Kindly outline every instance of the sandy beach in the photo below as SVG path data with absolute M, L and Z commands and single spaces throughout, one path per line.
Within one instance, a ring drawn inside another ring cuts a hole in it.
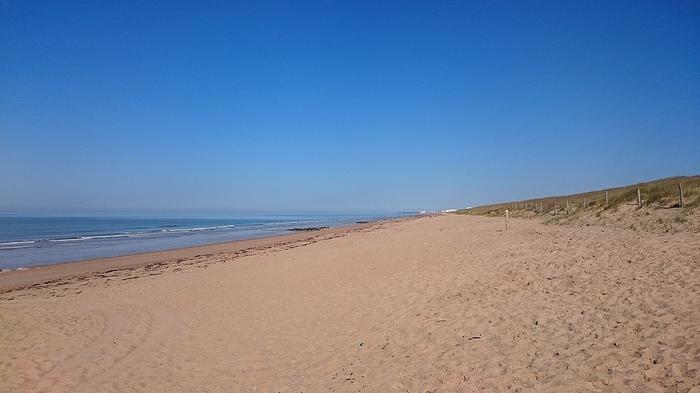
M 598 226 L 545 225 L 536 220 L 513 219 L 507 233 L 501 218 L 443 215 L 364 225 L 348 229 L 296 234 L 281 238 L 142 255 L 0 274 L 0 392 L 499 392 L 699 392 L 700 386 L 700 233 L 656 233 Z

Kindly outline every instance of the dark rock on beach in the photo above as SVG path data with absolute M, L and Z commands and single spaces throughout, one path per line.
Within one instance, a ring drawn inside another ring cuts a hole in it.
M 298 227 L 287 229 L 289 231 L 301 232 L 304 231 L 315 231 L 330 228 L 327 226 L 322 226 L 320 227 Z

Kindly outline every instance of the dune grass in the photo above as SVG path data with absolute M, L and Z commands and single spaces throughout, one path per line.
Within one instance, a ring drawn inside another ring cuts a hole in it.
M 502 216 L 508 209 L 511 216 L 519 216 L 557 215 L 562 214 L 571 215 L 587 211 L 600 213 L 607 211 L 613 211 L 624 205 L 637 205 L 637 188 L 641 192 L 642 204 L 645 208 L 660 209 L 676 208 L 681 209 L 679 201 L 679 183 L 683 190 L 684 200 L 683 211 L 691 211 L 700 204 L 700 176 L 686 176 L 684 177 L 672 177 L 620 187 L 568 195 L 554 196 L 487 205 L 458 210 L 459 214 L 468 214 L 494 216 Z M 606 204 L 606 191 L 609 196 Z

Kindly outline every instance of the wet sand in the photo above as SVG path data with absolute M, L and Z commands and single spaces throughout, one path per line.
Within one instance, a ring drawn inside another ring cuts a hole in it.
M 375 392 L 478 391 L 503 392 L 561 391 L 602 392 L 637 391 L 687 392 L 700 383 L 700 236 L 696 233 L 659 234 L 596 226 L 544 225 L 534 220 L 512 219 L 510 231 L 504 232 L 501 218 L 446 215 L 360 226 L 352 229 L 292 235 L 245 246 L 219 245 L 204 251 L 199 248 L 126 257 L 110 268 L 97 267 L 95 260 L 70 274 L 11 272 L 0 275 L 0 391 L 46 392 L 160 392 L 187 391 L 279 392 L 361 391 Z

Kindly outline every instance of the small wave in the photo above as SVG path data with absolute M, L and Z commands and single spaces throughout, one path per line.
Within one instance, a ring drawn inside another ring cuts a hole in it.
M 23 241 L 25 240 L 21 241 L 15 241 L 0 243 L 0 247 L 6 246 L 10 246 L 26 244 L 31 244 L 36 242 L 33 240 L 29 240 Z
M 80 235 L 30 240 L 12 241 L 0 243 L 0 250 L 31 247 L 43 243 L 67 243 L 94 240 L 122 238 L 141 238 L 161 235 L 169 233 L 175 234 L 180 233 L 232 229 L 237 226 L 233 224 L 226 225 L 210 226 L 204 227 L 182 228 L 158 229 L 143 231 L 135 231 L 94 235 Z
M 67 238 L 48 239 L 42 239 L 42 241 L 57 242 L 61 242 L 76 241 L 80 240 L 80 237 L 65 237 Z
M 98 239 L 111 238 L 128 237 L 128 232 L 124 234 L 102 235 L 86 236 L 81 237 L 80 240 L 87 240 Z
M 223 229 L 232 228 L 236 226 L 232 224 L 230 225 L 213 226 L 207 227 L 202 227 L 186 228 L 164 229 L 160 231 L 162 232 L 188 232 L 203 231 L 212 230 Z
M 48 239 L 49 242 L 71 242 L 88 240 L 103 239 L 113 238 L 128 237 L 130 234 L 125 233 L 123 234 L 116 234 L 102 235 L 82 236 L 68 237 L 64 238 L 52 239 Z
M 0 251 L 5 250 L 23 249 L 26 248 L 31 248 L 34 246 L 28 245 L 22 245 L 18 246 L 11 246 L 3 247 L 5 246 L 0 246 Z

